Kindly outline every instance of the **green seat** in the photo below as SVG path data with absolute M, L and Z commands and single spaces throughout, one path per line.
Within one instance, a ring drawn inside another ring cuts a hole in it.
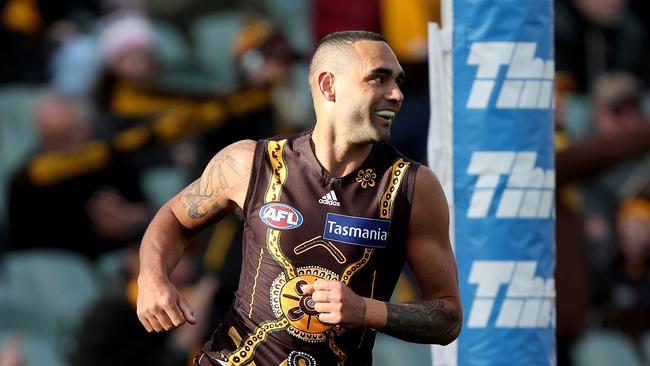
M 613 365 L 630 366 L 641 366 L 642 363 L 638 354 L 637 354 L 631 341 L 623 335 L 617 332 L 605 330 L 597 330 L 589 332 L 577 343 L 572 352 L 573 361 L 576 366 L 609 366 Z
M 125 260 L 127 253 L 127 249 L 119 249 L 103 254 L 97 259 L 95 268 L 100 287 L 104 288 L 108 284 L 112 281 L 116 280 L 122 273 L 125 269 Z
M 160 207 L 185 187 L 189 182 L 185 174 L 180 170 L 171 166 L 160 166 L 146 169 L 141 176 L 140 184 L 143 189 L 145 197 L 152 206 L 157 208 Z
M 0 90 L 0 231 L 4 230 L 3 224 L 7 219 L 7 211 L 8 199 L 7 195 L 8 183 L 11 173 L 23 162 L 34 147 L 35 143 L 33 124 L 33 107 L 41 89 L 31 86 L 2 86 Z M 0 232 L 0 254 L 9 247 L 4 241 L 2 232 Z
M 20 333 L 21 341 L 21 352 L 25 360 L 25 366 L 65 366 L 66 364 L 61 353 L 57 351 L 57 347 L 49 341 L 37 335 L 28 332 Z M 9 336 L 15 333 L 14 331 L 4 329 L 0 327 L 0 345 L 3 345 Z
M 80 316 L 97 296 L 98 290 L 94 269 L 90 261 L 78 254 L 61 250 L 39 249 L 26 251 L 12 252 L 6 255 L 0 265 L 5 271 L 7 285 L 14 299 L 20 303 L 29 304 L 43 316 L 55 322 L 57 332 L 62 338 L 61 342 L 65 342 L 67 337 L 71 335 L 80 320 Z
M 373 366 L 379 366 L 402 365 L 432 365 L 431 354 L 431 349 L 430 345 L 412 343 L 400 340 L 396 338 L 380 333 L 376 336 L 375 344 L 373 350 Z M 366 330 L 369 332 L 372 330 Z
M 196 52 L 196 57 L 200 65 L 209 72 L 210 76 L 220 85 L 226 86 L 231 85 L 236 81 L 236 75 L 234 61 L 232 53 L 232 44 L 243 24 L 240 12 L 221 12 L 219 13 L 209 14 L 198 17 L 190 26 L 190 33 Z
M 20 164 L 34 147 L 35 143 L 35 138 L 33 124 L 33 111 L 34 105 L 41 91 L 40 88 L 29 86 L 0 87 L 0 174 L 8 174 Z
M 643 350 L 645 355 L 645 359 L 649 361 L 650 363 L 650 331 L 648 331 L 642 336 L 641 341 L 641 346 Z
M 58 337 L 58 332 L 56 319 L 48 316 L 43 312 L 33 303 L 17 298 L 15 292 L 7 288 L 0 288 L 0 326 L 0 330 L 11 332 L 25 332 L 37 335 L 41 338 L 48 340 L 52 342 L 56 342 Z

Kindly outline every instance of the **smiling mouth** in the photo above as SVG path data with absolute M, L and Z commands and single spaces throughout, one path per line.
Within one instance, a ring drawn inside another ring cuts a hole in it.
M 383 119 L 387 121 L 392 121 L 395 117 L 396 116 L 396 112 L 391 110 L 381 110 L 377 112 L 376 111 L 376 115 Z

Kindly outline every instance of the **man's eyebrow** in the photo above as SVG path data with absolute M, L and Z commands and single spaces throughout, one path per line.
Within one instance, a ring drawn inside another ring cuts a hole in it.
M 382 67 L 378 67 L 371 70 L 370 70 L 369 74 L 380 74 L 390 76 L 394 73 L 393 72 L 390 68 Z
M 378 74 L 388 76 L 392 76 L 393 74 L 393 70 L 389 68 L 383 67 L 379 67 L 372 69 L 369 74 L 370 75 L 376 75 Z M 403 80 L 405 76 L 404 72 L 402 71 L 401 71 L 397 74 L 396 79 L 399 80 Z

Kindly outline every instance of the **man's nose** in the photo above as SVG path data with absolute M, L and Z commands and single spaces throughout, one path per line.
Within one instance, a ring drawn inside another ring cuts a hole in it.
M 400 86 L 394 85 L 388 92 L 387 90 L 386 98 L 387 100 L 391 100 L 397 102 L 401 104 L 404 100 L 404 96 L 399 87 Z

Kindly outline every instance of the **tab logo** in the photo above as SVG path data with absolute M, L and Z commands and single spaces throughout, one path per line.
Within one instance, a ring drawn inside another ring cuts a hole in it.
M 472 263 L 468 281 L 470 285 L 477 285 L 476 294 L 471 306 L 467 324 L 468 328 L 485 328 L 492 326 L 499 328 L 555 328 L 555 289 L 553 276 L 546 278 L 535 275 L 537 261 L 489 261 L 477 260 Z M 498 296 L 501 286 L 507 286 L 504 297 Z M 496 317 L 493 323 L 489 321 L 495 313 Z M 501 300 L 496 307 L 497 300 Z
M 478 67 L 466 106 L 469 109 L 486 109 L 495 89 L 497 97 L 495 105 L 497 109 L 551 109 L 553 104 L 554 59 L 545 60 L 534 56 L 538 45 L 533 42 L 474 42 L 471 46 L 467 64 Z M 505 78 L 501 85 L 497 86 L 496 80 L 502 66 L 507 66 Z
M 275 202 L 269 203 L 262 206 L 259 212 L 259 216 L 266 225 L 272 228 L 283 230 L 294 229 L 300 226 L 303 221 L 303 216 L 298 210 L 286 204 Z
M 494 196 L 500 184 L 501 176 L 507 176 L 507 180 L 496 210 L 496 218 L 503 219 L 546 219 L 554 217 L 554 207 L 555 173 L 554 169 L 544 169 L 534 166 L 537 159 L 537 153 L 532 151 L 474 151 L 466 172 L 471 175 L 479 175 L 467 212 L 467 218 L 485 218 L 493 205 Z
M 373 219 L 369 218 L 341 215 L 340 214 L 328 213 L 327 215 L 323 237 L 325 239 L 356 245 L 378 248 L 386 248 L 390 225 L 390 220 Z

